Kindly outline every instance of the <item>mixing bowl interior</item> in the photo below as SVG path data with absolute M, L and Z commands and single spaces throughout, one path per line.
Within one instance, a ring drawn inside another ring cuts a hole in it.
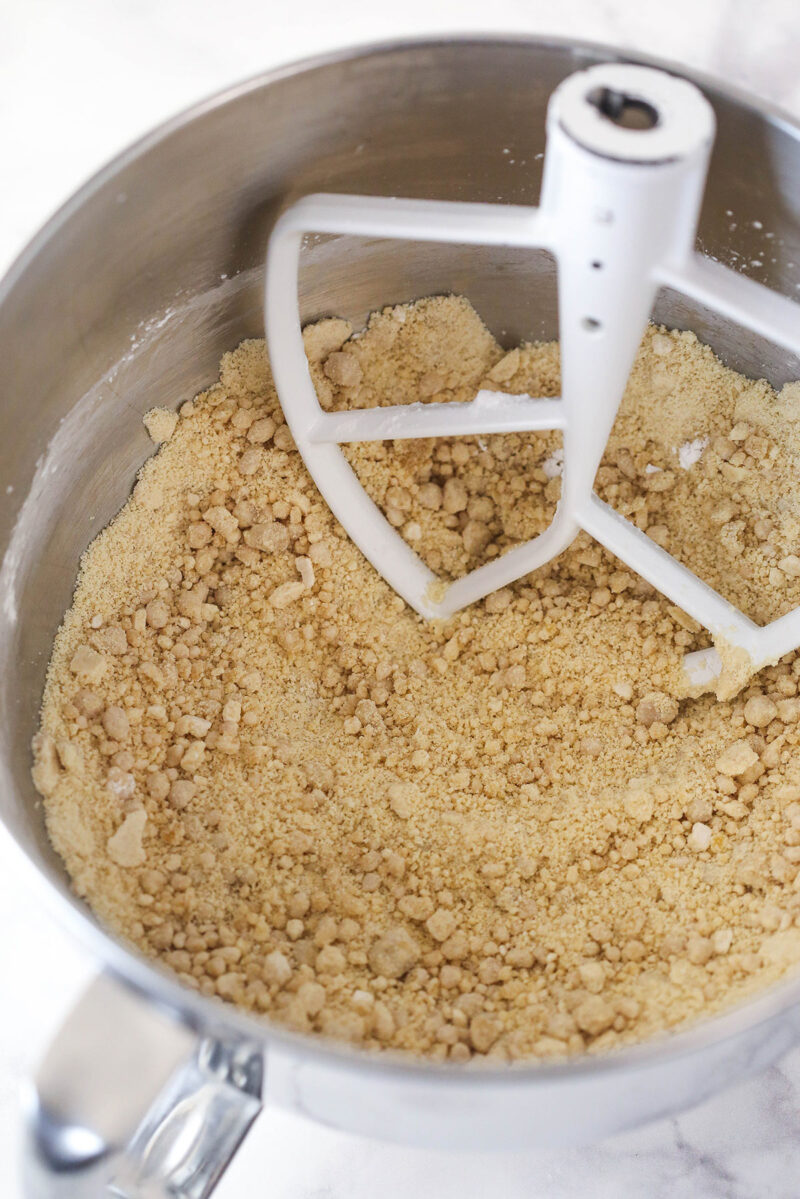
M 153 450 L 140 418 L 153 405 L 176 407 L 215 379 L 220 356 L 246 336 L 261 336 L 262 259 L 271 222 L 284 203 L 308 191 L 323 190 L 535 204 L 540 187 L 546 101 L 559 80 L 578 68 L 614 57 L 603 49 L 532 42 L 467 40 L 391 47 L 332 58 L 249 83 L 179 119 L 122 156 L 62 209 L 16 264 L 0 293 L 0 345 L 3 363 L 0 523 L 5 555 L 0 584 L 0 703 L 4 771 L 0 815 L 28 855 L 67 894 L 66 877 L 46 838 L 40 805 L 30 779 L 30 750 L 52 638 L 70 598 L 80 553 L 125 502 L 138 467 Z M 360 325 L 372 309 L 433 293 L 464 292 L 503 343 L 557 336 L 555 266 L 546 254 L 311 237 L 304 252 L 300 291 L 303 320 L 336 313 Z M 708 88 L 720 124 L 698 239 L 703 251 L 792 297 L 800 283 L 800 140 L 794 128 L 728 94 Z M 696 330 L 734 368 L 778 383 L 800 376 L 800 365 L 773 348 L 664 292 L 655 319 Z

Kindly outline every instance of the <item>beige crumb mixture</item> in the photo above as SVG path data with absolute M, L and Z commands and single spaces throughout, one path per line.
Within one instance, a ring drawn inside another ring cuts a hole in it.
M 729 702 L 678 698 L 682 655 L 708 641 L 691 621 L 584 535 L 552 564 L 438 627 L 419 620 L 372 570 L 335 522 L 307 476 L 281 415 L 261 342 L 249 341 L 223 359 L 219 383 L 184 408 L 174 431 L 161 413 L 148 414 L 152 433 L 164 445 L 142 470 L 130 502 L 85 554 L 76 595 L 55 643 L 35 751 L 49 832 L 79 892 L 111 928 L 172 967 L 184 983 L 301 1030 L 462 1063 L 472 1057 L 504 1061 L 614 1048 L 735 1002 L 781 976 L 800 959 L 800 657 L 789 656 Z M 749 610 L 772 616 L 800 599 L 794 500 L 783 482 L 797 470 L 789 412 L 797 390 L 776 394 L 727 370 L 691 335 L 648 331 L 598 482 L 600 493 Z M 545 526 L 558 496 L 558 440 L 534 434 L 351 447 L 347 453 L 392 522 L 438 569 L 455 576 Z M 464 300 L 437 298 L 379 313 L 356 339 L 343 321 L 326 321 L 305 333 L 315 381 L 326 407 L 425 399 L 469 399 L 480 385 L 544 395 L 559 391 L 557 346 L 528 344 L 505 355 Z

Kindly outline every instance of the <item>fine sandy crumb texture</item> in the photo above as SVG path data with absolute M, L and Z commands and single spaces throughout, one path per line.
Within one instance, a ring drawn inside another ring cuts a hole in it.
M 308 477 L 281 414 L 262 342 L 249 340 L 222 360 L 219 383 L 183 408 L 175 428 L 158 412 L 147 419 L 161 450 L 144 466 L 129 503 L 85 554 L 74 601 L 55 642 L 35 749 L 34 779 L 44 797 L 48 829 L 79 893 L 114 931 L 172 968 L 183 982 L 296 1029 L 454 1062 L 551 1057 L 613 1048 L 695 1019 L 777 980 L 800 960 L 800 758 L 798 754 L 800 658 L 790 655 L 729 701 L 680 697 L 682 655 L 708 642 L 696 624 L 583 534 L 558 560 L 441 625 L 424 623 L 391 591 L 343 534 Z M 776 394 L 725 369 L 691 334 L 651 329 L 646 336 L 598 481 L 599 492 L 637 524 L 758 617 L 774 615 L 800 600 L 794 492 L 784 484 L 798 469 L 791 421 L 796 389 Z M 350 460 L 395 527 L 446 576 L 455 576 L 545 527 L 559 495 L 560 446 L 552 435 L 516 435 L 349 447 Z M 552 396 L 560 387 L 556 345 L 526 345 L 505 354 L 464 299 L 439 297 L 376 314 L 362 335 L 335 319 L 305 331 L 311 370 L 325 407 L 471 398 L 479 386 Z

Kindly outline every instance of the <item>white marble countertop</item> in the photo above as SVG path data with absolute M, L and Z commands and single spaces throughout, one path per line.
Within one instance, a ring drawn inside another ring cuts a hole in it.
M 545 32 L 646 50 L 733 80 L 800 114 L 800 8 L 791 0 L 559 0 L 405 0 L 400 6 L 354 0 L 226 0 L 225 4 L 180 0 L 0 0 L 0 160 L 6 165 L 0 196 L 0 270 L 4 270 L 25 241 L 70 192 L 114 153 L 151 126 L 200 97 L 268 66 L 336 46 L 396 36 L 460 31 Z M 767 1073 L 736 1087 L 684 1116 L 587 1148 L 464 1157 L 388 1146 L 325 1130 L 280 1111 L 267 1110 L 218 1189 L 219 1199 L 373 1199 L 484 1197 L 560 1199 L 797 1199 L 800 1185 L 800 1048 Z M 93 963 L 36 906 L 5 860 L 0 840 L 0 918 L 4 947 L 0 977 L 0 1196 L 17 1199 L 18 1093 L 21 1081 L 93 969 Z

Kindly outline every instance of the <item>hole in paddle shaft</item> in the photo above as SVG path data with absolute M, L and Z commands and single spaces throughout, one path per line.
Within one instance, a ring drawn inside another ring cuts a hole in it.
M 646 131 L 655 127 L 660 119 L 656 109 L 645 101 L 608 87 L 600 87 L 592 90 L 587 96 L 587 100 L 606 118 L 617 126 L 637 131 Z

